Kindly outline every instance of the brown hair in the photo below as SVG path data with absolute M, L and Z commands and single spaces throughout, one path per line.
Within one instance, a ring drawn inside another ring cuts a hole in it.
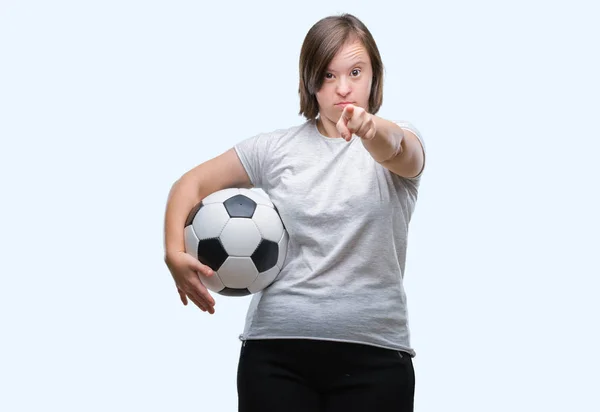
M 316 93 L 321 88 L 327 67 L 347 40 L 354 36 L 361 41 L 368 53 L 371 61 L 373 76 L 369 100 L 368 112 L 375 115 L 381 106 L 383 98 L 383 64 L 376 44 L 371 34 L 365 25 L 357 18 L 350 14 L 345 13 L 338 16 L 325 17 L 313 25 L 305 37 L 301 50 L 299 62 L 299 70 L 300 78 L 299 83 L 300 109 L 299 113 L 308 119 L 315 119 L 319 111 Z

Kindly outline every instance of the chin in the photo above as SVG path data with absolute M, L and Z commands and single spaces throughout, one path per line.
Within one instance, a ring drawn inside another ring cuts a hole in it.
M 322 113 L 321 116 L 322 118 L 334 123 L 337 123 L 341 114 L 341 110 L 339 111 L 336 112 L 338 113 Z

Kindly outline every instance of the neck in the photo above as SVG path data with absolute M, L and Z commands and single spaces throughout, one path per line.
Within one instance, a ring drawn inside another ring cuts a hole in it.
M 319 116 L 316 121 L 317 127 L 320 133 L 325 136 L 332 138 L 341 138 L 341 135 L 336 128 L 336 124 L 323 117 L 324 116 L 320 115 Z

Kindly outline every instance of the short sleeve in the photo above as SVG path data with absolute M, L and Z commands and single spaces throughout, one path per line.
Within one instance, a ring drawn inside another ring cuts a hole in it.
M 420 183 L 421 177 L 425 168 L 426 158 L 426 149 L 425 142 L 422 135 L 418 129 L 411 123 L 406 121 L 398 121 L 394 123 L 399 125 L 402 129 L 406 129 L 414 133 L 419 140 L 423 149 L 424 157 L 424 163 L 422 168 L 418 175 L 411 178 L 399 177 L 403 185 L 409 194 L 409 198 L 413 203 L 416 202 L 418 195 L 418 191 Z
M 422 175 L 425 168 L 426 162 L 426 149 L 425 142 L 422 135 L 418 129 L 411 123 L 406 121 L 398 121 L 394 122 L 402 128 L 402 129 L 406 129 L 410 131 L 415 134 L 421 144 L 423 150 L 424 156 L 424 161 L 423 166 L 421 170 L 417 176 L 410 178 L 405 178 L 408 180 L 419 180 Z
M 265 189 L 264 185 L 266 184 L 267 180 L 265 177 L 269 166 L 269 151 L 272 141 L 270 133 L 262 133 L 241 141 L 234 146 L 234 148 L 254 187 Z

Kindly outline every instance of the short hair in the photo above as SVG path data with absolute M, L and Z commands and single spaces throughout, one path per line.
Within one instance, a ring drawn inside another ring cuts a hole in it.
M 314 120 L 319 112 L 319 108 L 316 95 L 322 86 L 327 67 L 341 48 L 350 38 L 355 37 L 362 42 L 370 57 L 373 74 L 372 85 L 370 93 L 368 112 L 375 115 L 381 106 L 383 98 L 383 66 L 380 54 L 374 39 L 365 25 L 357 18 L 350 14 L 345 13 L 340 15 L 325 17 L 312 26 L 305 37 L 301 50 L 299 62 L 299 75 L 300 114 L 309 119 Z

